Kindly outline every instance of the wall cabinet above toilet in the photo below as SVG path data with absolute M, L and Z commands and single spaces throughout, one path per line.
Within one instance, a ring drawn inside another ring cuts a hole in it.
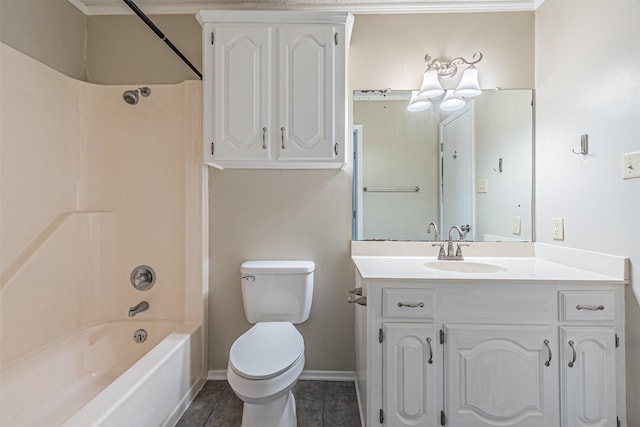
M 283 169 L 321 169 L 342 167 L 347 161 L 347 53 L 353 18 L 349 13 L 237 11 L 201 11 L 197 16 L 203 27 L 204 93 L 204 162 L 212 166 L 222 168 Z

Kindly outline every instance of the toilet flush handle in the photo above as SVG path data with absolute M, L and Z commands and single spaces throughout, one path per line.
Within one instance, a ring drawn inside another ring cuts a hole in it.
M 247 281 L 250 282 L 255 282 L 255 276 L 242 276 L 242 279 Z

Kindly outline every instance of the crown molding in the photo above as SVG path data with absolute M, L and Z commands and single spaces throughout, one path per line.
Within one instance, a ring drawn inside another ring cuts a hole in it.
M 545 0 L 470 0 L 464 1 L 448 0 L 444 1 L 436 0 L 426 0 L 411 2 L 391 2 L 387 0 L 375 0 L 366 2 L 361 0 L 339 0 L 339 2 L 325 3 L 318 2 L 314 3 L 302 0 L 290 0 L 285 3 L 278 0 L 256 3 L 238 3 L 227 0 L 223 2 L 212 0 L 160 2 L 152 0 L 139 0 L 137 4 L 147 15 L 182 14 L 195 14 L 203 10 L 285 10 L 350 12 L 356 14 L 398 14 L 421 13 L 458 13 L 481 12 L 510 12 L 533 11 Z M 132 15 L 131 10 L 119 0 L 68 0 L 86 15 Z

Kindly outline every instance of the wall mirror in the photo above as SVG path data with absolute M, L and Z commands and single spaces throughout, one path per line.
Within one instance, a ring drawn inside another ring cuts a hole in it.
M 457 225 L 465 230 L 465 241 L 532 241 L 533 204 L 533 90 L 487 90 L 456 112 L 442 112 L 436 102 L 430 109 L 418 112 L 406 111 L 411 91 L 354 91 L 354 240 L 408 240 L 412 241 L 435 240 L 434 232 L 427 234 L 428 223 L 434 222 L 445 240 L 451 225 Z

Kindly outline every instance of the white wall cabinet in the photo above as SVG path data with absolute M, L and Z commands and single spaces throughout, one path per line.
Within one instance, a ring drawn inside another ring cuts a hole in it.
M 489 426 L 548 427 L 607 426 L 625 425 L 624 347 L 618 338 L 624 336 L 624 287 L 610 284 L 486 283 L 407 280 L 363 279 L 358 274 L 356 283 L 365 290 L 367 305 L 356 317 L 356 382 L 365 426 L 441 426 L 470 427 Z
M 347 162 L 347 53 L 353 18 L 349 13 L 202 11 L 198 17 L 203 26 L 204 90 L 204 158 L 206 163 L 219 168 L 275 168 L 279 169 L 340 168 Z

